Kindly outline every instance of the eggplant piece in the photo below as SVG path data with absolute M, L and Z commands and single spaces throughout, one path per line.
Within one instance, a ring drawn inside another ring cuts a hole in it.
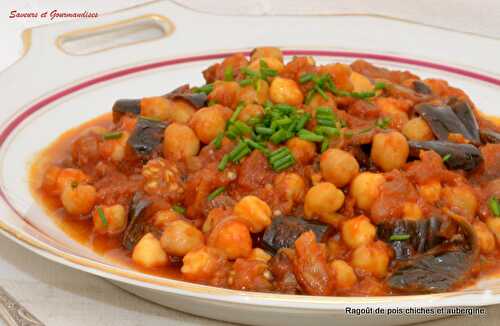
M 427 95 L 431 95 L 432 93 L 432 91 L 430 87 L 426 85 L 423 81 L 419 80 L 415 80 L 413 83 L 413 86 L 416 92 L 420 94 Z
M 325 241 L 328 236 L 330 235 L 332 230 L 330 226 L 322 223 L 305 220 L 299 217 L 287 216 L 280 216 L 273 219 L 271 225 L 266 228 L 261 242 L 270 250 L 274 252 L 278 251 L 281 248 L 294 248 L 295 242 L 300 236 L 303 233 L 307 231 L 312 231 L 315 233 L 317 241 Z
M 448 135 L 451 133 L 455 133 L 462 134 L 467 139 L 474 141 L 474 137 L 473 136 L 462 122 L 457 116 L 450 106 L 446 105 L 435 105 L 427 103 L 423 103 L 415 106 L 415 109 L 426 121 L 429 125 L 435 136 L 440 140 L 444 141 L 448 140 Z
M 128 221 L 128 225 L 123 235 L 122 242 L 123 247 L 129 250 L 132 250 L 136 244 L 142 237 L 145 234 L 150 231 L 149 228 L 149 224 L 145 223 L 144 211 L 151 205 L 151 201 L 144 197 L 142 193 L 135 193 L 132 200 L 129 212 Z
M 140 104 L 141 100 L 139 99 L 120 99 L 115 102 L 112 108 L 113 116 L 113 120 L 115 123 L 119 121 L 123 115 L 130 115 L 135 116 L 139 115 L 141 111 Z
M 416 260 L 414 264 L 402 268 L 393 273 L 389 279 L 388 284 L 390 288 L 406 292 L 419 293 L 434 293 L 445 292 L 464 280 L 467 276 L 472 264 L 471 256 L 466 252 L 458 251 L 445 252 L 438 255 L 428 255 Z
M 475 169 L 483 160 L 481 152 L 478 148 L 470 144 L 460 144 L 444 141 L 408 141 L 410 149 L 410 155 L 418 158 L 420 150 L 433 150 L 441 156 L 443 157 L 447 156 L 449 157 L 445 162 L 446 166 L 451 169 L 463 169 L 467 171 Z
M 459 225 L 464 237 L 459 238 L 462 242 L 457 243 L 453 240 L 450 240 L 422 255 L 420 255 L 405 263 L 399 268 L 388 278 L 387 282 L 390 288 L 403 292 L 418 293 L 436 293 L 448 291 L 460 284 L 470 276 L 472 268 L 479 255 L 479 247 L 477 235 L 472 226 L 466 219 L 462 217 L 450 212 L 449 216 Z
M 500 143 L 500 133 L 487 129 L 483 129 L 485 130 L 480 130 L 480 134 L 481 140 L 485 143 L 489 143 L 496 144 Z
M 136 125 L 134 130 L 128 140 L 128 143 L 134 150 L 138 155 L 144 157 L 150 155 L 152 152 L 163 140 L 164 131 L 167 125 L 166 123 L 160 121 L 138 117 Z
M 469 104 L 465 101 L 454 99 L 449 102 L 449 104 L 455 114 L 465 127 L 468 131 L 471 138 L 468 138 L 475 144 L 480 144 L 479 126 L 475 116 L 473 110 Z
M 189 85 L 185 84 L 168 93 L 164 96 L 168 99 L 180 99 L 184 100 L 188 102 L 196 108 L 199 109 L 205 106 L 208 98 L 205 93 L 193 93 L 190 89 Z
M 396 260 L 405 260 L 410 258 L 416 254 L 421 254 L 442 243 L 444 239 L 440 234 L 441 219 L 435 217 L 430 217 L 432 218 L 419 220 L 417 221 L 405 219 L 382 223 L 377 226 L 377 237 L 382 240 L 390 243 L 394 251 Z M 391 236 L 397 234 L 406 234 L 410 236 L 408 240 L 390 241 Z

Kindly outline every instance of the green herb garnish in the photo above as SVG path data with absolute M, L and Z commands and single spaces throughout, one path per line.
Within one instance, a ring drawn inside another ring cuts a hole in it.
M 391 118 L 389 117 L 383 117 L 376 120 L 375 126 L 381 129 L 387 129 L 389 127 L 391 120 Z
M 402 241 L 410 239 L 410 235 L 408 234 L 394 234 L 390 236 L 389 240 L 392 241 Z
M 281 147 L 281 148 L 273 152 L 272 152 L 268 158 L 270 164 L 274 171 L 278 172 L 283 170 L 295 164 L 295 159 L 290 151 L 287 147 Z
M 205 93 L 207 95 L 212 92 L 214 87 L 213 84 L 206 84 L 206 85 L 199 87 L 194 87 L 192 90 L 193 93 Z
M 171 209 L 175 212 L 179 214 L 184 214 L 186 210 L 185 208 L 178 204 L 176 204 L 172 206 Z
M 103 139 L 108 140 L 118 139 L 122 137 L 123 133 L 124 132 L 118 131 L 114 131 L 112 132 L 108 132 L 103 134 Z
M 106 217 L 102 208 L 103 207 L 98 206 L 96 209 L 99 217 L 104 227 L 107 227 L 108 225 L 108 221 Z
M 225 191 L 225 187 L 223 186 L 221 186 L 208 195 L 207 198 L 208 201 L 211 201 L 221 194 Z
M 500 203 L 499 199 L 494 196 L 492 196 L 488 201 L 488 205 L 490 210 L 495 217 L 500 217 Z
M 225 154 L 221 160 L 218 165 L 218 169 L 219 171 L 223 171 L 226 167 L 229 161 L 229 156 L 227 153 L 226 156 Z
M 222 141 L 224 137 L 224 133 L 223 132 L 219 132 L 215 138 L 212 142 L 213 145 L 215 149 L 220 149 L 222 145 Z
M 232 66 L 229 66 L 225 68 L 224 73 L 224 80 L 227 81 L 234 81 L 233 70 Z
M 306 129 L 303 129 L 298 132 L 298 137 L 304 140 L 310 141 L 313 142 L 322 142 L 325 138 L 324 136 L 320 135 L 317 134 Z

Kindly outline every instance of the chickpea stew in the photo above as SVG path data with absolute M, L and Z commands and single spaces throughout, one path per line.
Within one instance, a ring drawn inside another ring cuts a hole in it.
M 232 55 L 202 71 L 207 84 L 198 87 L 182 86 L 163 96 L 117 100 L 111 112 L 67 132 L 40 154 L 49 165 L 34 164 L 31 171 L 33 192 L 59 224 L 71 236 L 103 254 L 148 273 L 237 290 L 330 296 L 372 296 L 445 292 L 461 289 L 479 278 L 496 272 L 500 259 L 500 126 L 480 115 L 469 96 L 440 79 L 421 79 L 408 71 L 391 71 L 358 59 L 350 65 L 337 63 L 318 66 L 312 57 L 296 57 L 286 63 L 279 48 L 256 48 L 249 57 L 242 54 Z

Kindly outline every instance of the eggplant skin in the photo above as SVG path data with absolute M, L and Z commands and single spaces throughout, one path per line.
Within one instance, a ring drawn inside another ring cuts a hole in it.
M 471 257 L 470 253 L 458 250 L 454 251 L 450 251 L 437 255 L 424 255 L 416 259 L 414 263 L 395 271 L 389 278 L 387 282 L 390 288 L 403 292 L 416 293 L 436 293 L 448 291 L 465 280 L 469 273 L 473 261 Z
M 483 157 L 480 150 L 472 144 L 459 144 L 446 141 L 408 141 L 410 149 L 410 154 L 418 158 L 420 150 L 432 150 L 439 154 L 442 157 L 449 156 L 445 162 L 446 166 L 451 169 L 462 169 L 468 171 L 473 170 L 483 162 Z
M 444 239 L 440 234 L 440 229 L 442 222 L 438 217 L 431 217 L 429 218 L 416 221 L 407 219 L 400 219 L 398 220 L 385 222 L 377 225 L 377 237 L 382 240 L 389 243 L 394 251 L 396 261 L 397 260 L 405 260 L 409 259 L 416 254 L 420 254 L 425 252 L 442 243 Z M 395 234 L 406 234 L 411 237 L 407 240 L 390 241 L 390 237 Z
M 137 155 L 143 157 L 150 155 L 157 146 L 160 145 L 163 140 L 164 131 L 167 125 L 163 122 L 139 117 L 136 124 L 135 128 L 128 140 L 129 146 L 133 148 Z
M 454 99 L 448 103 L 455 114 L 469 132 L 470 140 L 475 144 L 480 144 L 480 139 L 479 126 L 472 109 L 470 105 L 465 101 Z
M 164 95 L 165 98 L 173 100 L 176 99 L 181 99 L 188 102 L 196 108 L 199 109 L 205 106 L 208 98 L 205 93 L 193 93 L 190 89 L 189 85 L 185 84 L 168 93 Z
M 130 115 L 135 116 L 140 115 L 141 111 L 140 105 L 141 101 L 140 99 L 120 99 L 115 102 L 112 108 L 113 116 L 113 120 L 115 123 L 119 121 L 123 115 Z
M 295 244 L 295 240 L 299 238 L 301 234 L 308 231 L 312 231 L 315 233 L 317 241 L 324 241 L 330 235 L 332 230 L 330 226 L 325 224 L 305 220 L 299 217 L 287 216 L 281 216 L 273 218 L 272 223 L 265 231 L 261 242 L 271 251 L 275 252 L 282 248 L 294 248 Z
M 430 87 L 426 85 L 423 81 L 419 80 L 415 80 L 413 83 L 414 90 L 418 93 L 420 94 L 427 95 L 431 95 L 432 93 L 432 91 Z
M 462 134 L 465 138 L 474 142 L 474 137 L 471 133 L 457 116 L 450 106 L 446 105 L 435 105 L 427 103 L 423 103 L 415 106 L 415 110 L 426 120 L 437 139 L 443 141 L 448 140 L 448 134 L 453 133 Z
M 130 207 L 128 219 L 128 225 L 123 235 L 122 242 L 123 247 L 131 251 L 137 243 L 142 237 L 142 236 L 148 232 L 149 223 L 145 223 L 144 217 L 144 213 L 146 209 L 150 206 L 151 202 L 150 200 L 144 197 L 142 193 L 135 193 L 132 200 Z
M 500 143 L 500 133 L 487 129 L 483 129 L 485 130 L 480 130 L 480 132 L 481 140 L 485 143 L 489 143 L 496 144 Z

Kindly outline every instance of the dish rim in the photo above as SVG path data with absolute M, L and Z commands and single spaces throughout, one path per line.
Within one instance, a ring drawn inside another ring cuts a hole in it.
M 411 304 L 417 302 L 421 305 L 426 303 L 433 305 L 434 299 L 452 298 L 474 294 L 483 294 L 485 290 L 466 290 L 434 294 L 398 296 L 362 297 L 324 297 L 301 295 L 292 295 L 257 292 L 248 292 L 210 286 L 173 279 L 154 276 L 127 268 L 104 263 L 59 249 L 33 237 L 7 224 L 0 219 L 0 231 L 23 246 L 47 258 L 84 271 L 107 278 L 148 288 L 152 288 L 164 292 L 175 292 L 182 295 L 227 302 L 232 302 L 237 298 L 247 304 L 261 306 L 283 306 L 290 307 L 290 303 L 297 306 L 318 309 L 317 304 L 326 305 L 323 309 L 331 309 L 331 305 L 384 304 L 404 303 Z M 231 51 L 189 56 L 183 56 L 129 66 L 114 71 L 97 74 L 78 81 L 70 86 L 64 86 L 43 96 L 32 103 L 16 110 L 14 115 L 0 126 L 0 147 L 4 144 L 14 130 L 26 119 L 39 110 L 69 95 L 94 85 L 142 72 L 181 64 L 225 58 L 233 54 L 242 52 L 248 55 L 249 51 Z M 425 60 L 413 59 L 404 56 L 340 50 L 320 50 L 288 49 L 282 51 L 285 56 L 302 55 L 311 55 L 317 57 L 338 57 L 356 59 L 371 59 L 442 71 L 487 83 L 494 86 L 500 86 L 500 79 L 487 74 L 457 67 Z M 29 228 L 33 228 L 36 232 L 46 235 L 43 231 L 33 226 L 15 207 L 9 200 L 2 187 L 0 187 L 0 197 L 14 214 L 22 220 Z M 500 286 L 491 293 L 500 299 Z M 258 301 L 252 299 L 263 299 Z

